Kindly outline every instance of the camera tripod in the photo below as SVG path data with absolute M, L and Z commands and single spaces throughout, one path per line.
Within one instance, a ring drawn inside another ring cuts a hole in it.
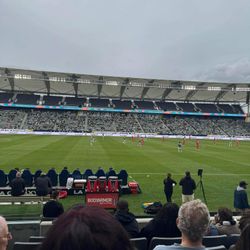
M 200 175 L 200 179 L 198 183 L 197 184 L 197 190 L 199 186 L 200 188 L 200 189 L 202 192 L 203 198 L 205 202 L 205 204 L 207 204 L 206 195 L 205 197 L 205 192 L 202 180 L 202 175 Z

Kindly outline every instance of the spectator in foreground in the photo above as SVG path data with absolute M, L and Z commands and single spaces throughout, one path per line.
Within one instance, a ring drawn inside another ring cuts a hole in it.
M 234 192 L 234 206 L 237 212 L 244 212 L 245 209 L 249 209 L 250 207 L 248 201 L 248 199 L 246 189 L 248 184 L 244 181 L 241 181 Z
M 195 181 L 191 178 L 191 175 L 189 171 L 186 171 L 185 173 L 185 177 L 184 177 L 180 180 L 179 185 L 182 186 L 182 203 L 184 203 L 190 201 L 194 199 L 194 190 L 196 189 L 196 185 Z
M 242 215 L 242 216 L 239 222 L 239 227 L 241 232 L 240 237 L 241 238 L 237 241 L 236 245 L 231 246 L 229 249 L 232 250 L 250 250 L 250 210 L 246 212 Z
M 110 213 L 99 207 L 77 206 L 62 214 L 55 222 L 49 230 L 45 239 L 42 244 L 40 250 L 46 250 L 50 249 L 57 250 L 95 250 L 134 250 L 129 240 L 128 235 L 121 225 Z
M 138 237 L 139 231 L 139 229 L 138 224 L 134 215 L 135 214 L 133 214 L 129 212 L 128 202 L 124 200 L 119 200 L 117 203 L 116 212 L 114 215 L 114 216 L 121 224 L 128 233 L 131 238 L 135 238 Z
M 141 230 L 140 237 L 145 237 L 150 241 L 152 237 L 178 237 L 182 236 L 180 231 L 177 227 L 176 222 L 178 215 L 179 208 L 177 204 L 173 203 L 166 203 L 160 210 L 152 220 Z
M 240 232 L 240 231 L 236 222 L 233 218 L 233 214 L 231 210 L 227 208 L 219 208 L 218 211 L 217 215 L 215 215 L 215 225 L 218 231 L 219 236 L 220 235 L 224 235 L 239 234 Z
M 18 170 L 16 173 L 16 178 L 13 179 L 10 184 L 11 190 L 11 195 L 14 196 L 19 196 L 24 194 L 25 192 L 25 182 L 23 178 L 22 179 L 21 174 Z
M 39 196 L 45 196 L 49 194 L 51 194 L 52 190 L 52 184 L 50 179 L 45 173 L 41 173 L 41 174 L 35 181 L 36 190 L 36 194 Z
M 55 218 L 61 215 L 64 211 L 64 209 L 61 203 L 59 202 L 58 201 L 59 197 L 59 193 L 56 189 L 55 191 L 53 191 L 51 195 L 51 199 L 44 205 L 43 210 L 43 216 L 47 218 Z
M 0 216 L 0 249 L 2 250 L 6 250 L 8 245 L 8 241 L 12 239 L 12 237 L 9 231 L 8 230 L 7 222 L 6 221 L 4 217 Z
M 209 224 L 210 217 L 208 209 L 206 205 L 199 200 L 195 200 L 188 202 L 184 203 L 180 208 L 178 215 L 177 221 L 177 226 L 181 232 L 182 236 L 181 244 L 176 244 L 169 246 L 159 245 L 154 248 L 156 250 L 169 250 L 173 249 L 178 250 L 185 250 L 192 249 L 199 250 L 203 250 L 206 248 L 202 244 L 202 237 L 206 234 Z

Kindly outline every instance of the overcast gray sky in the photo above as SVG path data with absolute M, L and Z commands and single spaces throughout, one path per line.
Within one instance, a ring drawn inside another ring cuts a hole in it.
M 104 0 L 0 0 L 0 66 L 39 70 L 70 72 L 86 74 L 108 75 L 149 78 L 241 82 L 250 82 L 250 0 L 244 0 Z

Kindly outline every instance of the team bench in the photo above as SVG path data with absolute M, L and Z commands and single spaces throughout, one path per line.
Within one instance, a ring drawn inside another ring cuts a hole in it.
M 50 199 L 50 195 L 46 196 L 26 195 L 17 196 L 5 195 L 0 195 L 0 205 L 4 204 L 13 203 L 11 204 L 18 203 L 42 203 L 47 201 Z

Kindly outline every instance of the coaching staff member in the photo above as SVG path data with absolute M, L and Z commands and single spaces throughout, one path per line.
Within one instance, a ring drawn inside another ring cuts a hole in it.
M 191 175 L 189 171 L 186 171 L 185 173 L 185 177 L 184 177 L 180 180 L 179 185 L 182 186 L 182 203 L 183 203 L 194 200 L 194 190 L 196 189 L 196 185 L 195 181 L 191 178 Z

